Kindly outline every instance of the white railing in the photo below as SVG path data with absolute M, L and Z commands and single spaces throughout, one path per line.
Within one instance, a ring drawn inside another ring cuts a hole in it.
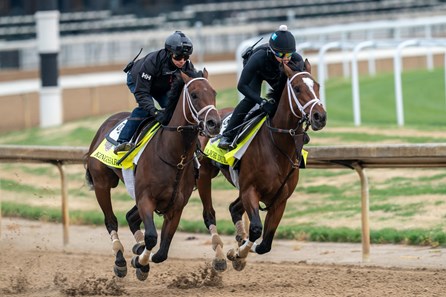
M 334 62 L 342 62 L 344 77 L 350 77 L 350 64 L 352 75 L 352 87 L 354 122 L 357 127 L 361 124 L 358 69 L 358 60 L 368 59 L 369 74 L 375 75 L 375 58 L 392 57 L 394 61 L 395 85 L 395 95 L 397 118 L 397 125 L 404 126 L 404 120 L 401 75 L 401 58 L 408 53 L 401 50 L 408 46 L 419 48 L 415 55 L 426 56 L 428 70 L 433 70 L 433 52 L 443 54 L 446 46 L 446 39 L 434 38 L 440 32 L 445 32 L 446 16 L 437 16 L 437 17 L 401 20 L 368 22 L 347 24 L 323 27 L 308 28 L 299 30 L 291 30 L 297 41 L 297 49 L 301 54 L 305 50 L 316 50 L 319 54 L 306 56 L 313 63 L 317 63 L 318 81 L 320 85 L 320 99 L 326 106 L 325 83 L 328 77 L 327 65 Z M 261 36 L 266 43 L 270 35 L 264 35 L 251 38 L 241 43 L 236 52 L 237 65 L 238 69 L 237 73 L 239 78 L 242 70 L 242 64 L 241 54 L 247 47 L 253 45 Z M 366 56 L 359 57 L 359 51 L 367 47 L 377 49 L 373 53 Z M 337 49 L 336 53 L 329 53 L 327 51 Z M 377 39 L 384 36 L 388 39 Z M 240 100 L 243 94 L 239 94 Z

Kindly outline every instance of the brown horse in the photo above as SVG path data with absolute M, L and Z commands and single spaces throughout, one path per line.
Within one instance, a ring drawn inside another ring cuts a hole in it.
M 136 268 L 137 279 L 143 280 L 147 278 L 149 270 L 149 260 L 158 263 L 167 259 L 169 247 L 180 220 L 183 209 L 191 195 L 196 181 L 194 153 L 197 149 L 199 133 L 211 138 L 220 132 L 221 119 L 215 107 L 216 99 L 216 93 L 207 80 L 208 74 L 205 68 L 203 73 L 187 75 L 183 72 L 173 85 L 169 95 L 170 104 L 164 113 L 172 115 L 170 121 L 159 129 L 147 145 L 140 157 L 134 173 L 135 177 L 135 194 L 136 204 L 134 208 L 128 212 L 126 217 L 137 244 L 133 247 L 133 252 L 140 255 L 132 258 L 132 266 Z M 106 227 L 112 239 L 113 250 L 116 256 L 114 271 L 117 276 L 124 277 L 127 272 L 126 260 L 123 255 L 124 249 L 118 237 L 118 223 L 112 207 L 110 190 L 118 185 L 119 180 L 123 181 L 122 171 L 105 165 L 90 155 L 102 141 L 107 133 L 119 122 L 129 116 L 129 113 L 118 113 L 107 119 L 99 129 L 93 140 L 86 158 L 86 173 L 87 181 L 93 186 L 97 200 L 104 214 Z M 164 220 L 161 232 L 160 248 L 155 254 L 150 253 L 157 243 L 157 232 L 154 222 L 154 212 L 163 215 Z M 145 230 L 144 235 L 140 229 L 140 222 L 144 223 Z
M 297 185 L 299 176 L 299 163 L 302 157 L 300 153 L 307 138 L 305 131 L 310 125 L 314 131 L 322 129 L 326 124 L 326 112 L 319 99 L 319 85 L 311 75 L 311 66 L 307 59 L 305 63 L 305 72 L 296 72 L 284 64 L 284 71 L 287 81 L 285 87 L 274 91 L 268 95 L 279 103 L 274 116 L 266 121 L 255 136 L 239 163 L 238 175 L 239 197 L 231 203 L 229 208 L 233 222 L 236 228 L 236 239 L 240 246 L 236 249 L 231 249 L 227 254 L 228 259 L 232 261 L 233 267 L 237 270 L 242 270 L 246 264 L 246 259 L 250 251 L 259 254 L 270 252 L 275 233 L 283 215 L 287 201 L 294 191 Z M 198 183 L 198 190 L 203 203 L 203 215 L 206 226 L 211 230 L 216 228 L 215 212 L 212 205 L 211 190 L 211 179 L 217 175 L 220 170 L 233 185 L 228 166 L 222 166 L 216 167 L 214 162 L 206 158 L 201 162 L 200 175 Z M 241 217 L 246 212 L 250 220 L 248 237 Z M 259 210 L 267 211 L 263 227 Z M 216 255 L 214 262 L 223 267 L 221 256 Z M 221 241 L 216 231 L 213 238 L 213 245 Z M 262 230 L 264 235 L 259 245 L 254 242 L 262 236 Z M 202 145 L 206 144 L 208 139 L 201 138 Z M 264 209 L 259 206 L 260 201 L 265 205 Z

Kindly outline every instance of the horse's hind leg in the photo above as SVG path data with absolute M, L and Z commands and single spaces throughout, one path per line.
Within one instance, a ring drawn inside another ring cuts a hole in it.
M 126 261 L 124 257 L 124 248 L 119 239 L 118 232 L 118 222 L 113 210 L 111 199 L 111 189 L 117 186 L 119 179 L 117 175 L 113 171 L 97 161 L 91 158 L 90 157 L 87 171 L 91 178 L 95 193 L 96 198 L 104 214 L 104 222 L 107 230 L 110 235 L 112 242 L 112 249 L 115 255 L 115 262 L 114 271 L 116 276 L 121 277 L 125 277 L 127 273 Z
M 114 272 L 116 276 L 121 277 L 125 277 L 127 273 L 126 261 L 124 257 L 124 248 L 119 238 L 118 233 L 118 226 L 117 219 L 113 212 L 111 207 L 111 203 L 107 203 L 107 199 L 102 199 L 98 198 L 98 201 L 103 211 L 105 218 L 105 224 L 108 231 L 110 235 L 112 243 L 112 249 L 115 255 L 115 261 Z M 110 196 L 110 189 L 95 188 L 95 192 L 98 197 L 103 197 Z
M 140 228 L 142 221 L 141 219 L 136 204 L 132 209 L 127 212 L 126 217 L 129 227 L 134 237 L 136 242 L 132 249 L 133 254 L 138 255 L 140 255 L 143 251 L 145 247 L 144 239 L 144 235 L 140 229 Z
M 202 203 L 203 207 L 203 220 L 211 235 L 212 248 L 215 252 L 215 256 L 212 262 L 212 266 L 216 271 L 221 272 L 225 271 L 227 269 L 227 265 L 225 255 L 223 251 L 223 242 L 220 237 L 217 231 L 217 228 L 215 211 L 212 204 L 211 187 L 211 180 L 218 172 L 217 168 L 214 173 L 209 173 L 210 169 L 203 166 L 211 166 L 208 160 L 208 164 L 202 164 L 204 169 L 200 171 L 200 177 L 197 182 L 197 186 Z

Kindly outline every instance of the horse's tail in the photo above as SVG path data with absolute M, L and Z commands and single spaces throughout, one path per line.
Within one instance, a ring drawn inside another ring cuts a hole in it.
M 88 166 L 87 160 L 89 156 L 89 153 L 86 153 L 83 157 L 83 162 L 85 170 L 85 179 L 86 183 L 89 188 L 89 190 L 94 190 L 94 183 L 90 172 Z

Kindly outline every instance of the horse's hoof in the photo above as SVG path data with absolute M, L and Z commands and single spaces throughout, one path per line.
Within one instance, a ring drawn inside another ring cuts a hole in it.
M 245 268 L 246 264 L 246 259 L 242 258 L 239 258 L 237 259 L 233 261 L 232 260 L 232 265 L 235 270 L 237 271 L 241 271 Z
M 116 265 L 114 265 L 114 272 L 117 277 L 122 278 L 126 276 L 127 274 L 127 267 L 126 265 L 121 267 Z
M 234 249 L 230 249 L 227 253 L 227 258 L 231 261 L 235 261 L 237 257 L 236 251 Z
M 137 268 L 136 271 L 136 275 L 137 279 L 141 281 L 145 281 L 148 277 L 148 275 L 150 270 L 150 266 L 148 265 L 146 266 L 141 267 L 143 268 Z
M 132 249 L 133 254 L 137 255 L 141 255 L 145 248 L 145 243 L 143 242 L 139 242 L 135 244 Z
M 139 264 L 138 260 L 138 256 L 133 256 L 131 262 L 132 267 L 135 268 L 140 268 L 141 265 Z
M 227 267 L 227 264 L 225 259 L 214 259 L 212 262 L 212 266 L 214 270 L 218 272 L 222 272 L 226 271 Z

